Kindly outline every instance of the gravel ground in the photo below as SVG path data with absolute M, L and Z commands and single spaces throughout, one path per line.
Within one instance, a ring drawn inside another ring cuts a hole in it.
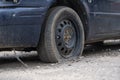
M 24 66 L 16 59 L 13 51 L 7 52 L 0 52 L 0 80 L 120 80 L 120 45 L 111 45 L 113 46 L 108 45 L 110 46 L 94 46 L 86 47 L 85 52 L 84 50 L 83 56 L 76 60 L 73 60 L 62 63 L 50 64 L 52 63 L 43 63 L 37 58 L 37 54 L 35 51 L 29 52 L 21 52 L 17 51 L 16 54 L 17 52 L 16 56 L 19 56 L 24 62 L 24 63 L 28 65 L 27 67 Z

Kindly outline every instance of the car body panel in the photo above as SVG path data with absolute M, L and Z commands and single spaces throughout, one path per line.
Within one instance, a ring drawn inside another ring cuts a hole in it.
M 119 37 L 120 31 L 120 26 L 119 28 L 120 24 L 119 21 L 120 17 L 119 19 L 120 15 L 120 1 L 118 0 L 84 0 L 82 1 L 86 1 L 88 5 L 89 9 L 89 10 L 88 14 L 90 15 L 89 18 L 89 34 L 87 39 L 88 43 L 91 42 L 102 40 L 109 39 L 119 38 L 120 36 Z
M 41 28 L 45 15 L 47 11 L 47 5 L 49 4 L 44 3 L 45 1 L 35 0 L 31 2 L 33 2 L 35 3 L 31 5 L 30 1 L 28 0 L 23 1 L 25 2 L 20 1 L 22 2 L 18 4 L 8 3 L 0 3 L 1 8 L 0 9 L 0 48 L 5 48 L 22 47 L 36 47 L 38 44 L 40 36 Z M 39 2 L 38 1 L 42 3 L 36 4 Z M 46 5 L 43 5 L 45 4 L 46 4 Z M 38 5 L 40 6 L 37 6 Z M 3 8 L 4 7 L 6 8 Z

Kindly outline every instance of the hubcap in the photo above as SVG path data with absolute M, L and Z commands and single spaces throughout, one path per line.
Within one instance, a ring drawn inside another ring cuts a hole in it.
M 57 47 L 60 53 L 63 57 L 68 57 L 72 55 L 71 52 L 72 54 L 72 50 L 73 52 L 76 44 L 76 33 L 74 23 L 73 25 L 72 21 L 68 20 L 64 20 L 62 21 L 57 25 L 56 30 L 56 41 Z

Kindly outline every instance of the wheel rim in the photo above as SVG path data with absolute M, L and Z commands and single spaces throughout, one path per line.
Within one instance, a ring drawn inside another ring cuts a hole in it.
M 76 46 L 76 42 L 77 38 L 76 40 L 77 37 L 74 23 L 70 20 L 65 19 L 65 20 L 60 21 L 57 26 L 56 29 L 56 33 L 55 37 L 56 35 L 56 40 L 57 48 L 61 56 L 65 57 L 66 58 L 67 58 L 73 55 L 74 50 L 75 51 Z

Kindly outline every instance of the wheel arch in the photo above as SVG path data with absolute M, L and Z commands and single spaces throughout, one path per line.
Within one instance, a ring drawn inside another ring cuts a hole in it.
M 53 1 L 49 7 L 48 11 L 52 8 L 58 6 L 66 6 L 71 8 L 77 12 L 79 16 L 82 21 L 84 27 L 85 37 L 85 41 L 86 39 L 87 38 L 89 29 L 88 25 L 89 21 L 88 23 L 89 18 L 88 20 L 89 16 L 88 12 L 89 14 L 89 9 L 87 3 L 79 0 L 53 0 Z

